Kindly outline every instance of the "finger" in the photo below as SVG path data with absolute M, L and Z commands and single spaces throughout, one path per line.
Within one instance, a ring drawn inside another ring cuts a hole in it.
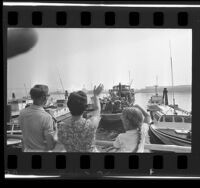
M 8 31 L 8 35 L 7 52 L 7 58 L 10 58 L 26 52 L 30 50 L 37 42 L 38 38 L 38 36 L 35 30 L 31 29 L 24 28 L 22 29 L 13 29 Z

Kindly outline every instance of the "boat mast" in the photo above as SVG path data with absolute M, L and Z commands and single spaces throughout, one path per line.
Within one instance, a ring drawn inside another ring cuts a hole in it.
M 25 83 L 24 84 L 25 90 L 27 98 L 28 98 L 28 95 Z
M 129 84 L 128 84 L 130 87 L 131 90 L 131 86 L 133 82 L 133 79 L 131 79 L 130 74 L 131 72 L 129 70 Z
M 59 75 L 59 80 L 61 84 L 61 86 L 63 90 L 64 94 L 65 93 L 65 89 L 64 89 L 62 80 L 58 69 L 57 67 L 58 77 Z
M 156 80 L 155 91 L 156 97 L 158 94 L 157 88 L 158 86 L 158 77 L 156 75 Z
M 171 66 L 171 71 L 172 85 L 172 90 L 173 102 L 173 106 L 175 106 L 175 102 L 174 93 L 174 88 L 173 75 L 173 69 L 172 62 L 171 49 L 171 41 L 169 40 L 170 56 Z

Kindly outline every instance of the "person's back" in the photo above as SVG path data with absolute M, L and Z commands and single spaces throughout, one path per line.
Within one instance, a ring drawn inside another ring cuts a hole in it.
M 127 131 L 124 133 L 119 134 L 113 144 L 114 147 L 117 148 L 117 152 L 127 152 L 132 153 L 130 152 L 135 152 L 139 153 L 144 152 L 144 146 L 147 133 L 146 128 L 147 124 L 143 123 L 143 124 L 139 130 L 131 130 Z
M 58 132 L 58 136 L 59 140 L 64 146 L 67 152 L 92 152 L 94 148 L 93 145 L 95 132 L 96 130 L 95 126 L 92 125 L 90 120 L 87 120 L 84 118 L 77 119 L 73 117 L 71 117 L 63 122 L 60 126 Z
M 95 147 L 93 147 L 95 137 L 95 133 L 99 123 L 100 118 L 100 114 L 101 108 L 98 96 L 102 91 L 104 86 L 100 84 L 97 88 L 95 87 L 93 92 L 94 96 L 94 107 L 94 111 L 90 112 L 88 115 L 90 118 L 86 120 L 83 116 L 85 109 L 86 111 L 87 105 L 87 94 L 82 91 L 75 92 L 71 93 L 68 99 L 67 105 L 69 109 L 72 116 L 72 117 L 66 120 L 61 124 L 59 125 L 58 132 L 58 139 L 61 144 L 63 144 L 67 152 L 95 152 L 97 151 Z
M 145 130 L 145 126 L 143 123 L 143 117 L 142 113 L 139 108 L 133 107 L 126 107 L 122 112 L 122 117 L 123 126 L 126 132 L 124 133 L 119 134 L 113 144 L 114 147 L 120 152 L 143 152 L 144 150 L 144 144 L 146 131 Z
M 46 136 L 43 134 L 54 134 L 54 132 L 51 128 L 49 124 L 50 123 L 52 122 L 52 118 L 42 107 L 35 105 L 31 105 L 31 106 L 22 110 L 20 114 L 19 120 L 22 131 L 24 147 L 27 150 L 32 150 L 45 151 L 46 149 L 46 145 L 44 136 Z
M 31 89 L 30 93 L 31 97 L 33 100 L 33 104 L 20 112 L 19 120 L 19 124 L 22 130 L 23 144 L 23 149 L 25 152 L 30 151 L 32 152 L 37 151 L 46 151 L 51 150 L 55 147 L 56 141 L 55 137 L 54 123 L 52 118 L 51 115 L 46 112 L 43 107 L 46 104 L 48 95 L 48 87 L 44 85 L 36 85 Z

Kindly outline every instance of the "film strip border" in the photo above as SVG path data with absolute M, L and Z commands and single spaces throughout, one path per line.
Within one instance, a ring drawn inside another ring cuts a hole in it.
M 192 176 L 195 177 L 199 174 L 200 170 L 200 165 L 195 163 L 196 159 L 192 155 L 174 154 L 168 154 L 166 155 L 158 154 L 108 154 L 102 153 L 90 154 L 70 153 L 66 154 L 58 153 L 54 154 L 50 153 L 28 153 L 21 155 L 14 154 L 6 156 L 5 165 L 6 163 L 5 173 L 28 175 L 28 174 L 43 175 L 63 175 L 69 178 L 74 176 L 85 177 L 95 177 L 99 176 L 103 177 L 122 176 L 180 176 L 182 175 L 190 177 Z M 198 165 L 198 170 L 195 171 L 195 169 Z
M 4 158 L 5 156 L 5 173 L 18 174 L 50 174 L 55 175 L 59 174 L 68 177 L 73 177 L 78 175 L 89 176 L 118 176 L 125 175 L 129 176 L 148 175 L 170 175 L 177 176 L 181 175 L 188 176 L 198 176 L 200 173 L 200 165 L 199 160 L 200 153 L 198 143 L 198 139 L 200 132 L 198 125 L 198 109 L 198 102 L 199 94 L 193 86 L 193 108 L 193 121 L 192 150 L 192 154 L 179 154 L 163 153 L 159 154 L 155 153 L 145 154 L 116 154 L 94 153 L 87 154 L 73 153 L 26 153 L 5 149 Z M 178 28 L 176 29 L 191 28 L 193 31 L 193 83 L 199 83 L 200 79 L 198 75 L 198 63 L 200 59 L 199 53 L 200 45 L 200 14 L 199 8 L 143 8 L 135 7 L 131 8 L 107 7 L 49 7 L 9 6 L 4 9 L 3 16 L 4 32 L 7 27 L 21 27 L 54 28 L 157 28 L 161 29 L 168 28 Z M 7 136 L 4 136 L 4 147 L 6 147 L 5 141 Z
M 64 8 L 56 7 L 57 10 L 51 7 L 47 7 L 45 12 L 42 7 L 33 8 L 31 7 L 23 7 L 23 13 L 19 12 L 13 7 L 9 7 L 8 14 L 6 15 L 7 21 L 7 25 L 10 27 L 22 27 L 26 24 L 26 27 L 82 27 L 94 28 L 103 27 L 125 28 L 129 27 L 150 28 L 168 28 L 173 27 L 184 28 L 190 28 L 192 25 L 192 19 L 196 16 L 195 11 L 189 13 L 186 9 L 175 10 L 171 9 L 170 11 L 165 8 L 161 8 L 153 10 L 151 9 L 146 9 L 145 13 L 143 8 L 135 8 L 131 10 L 127 11 L 126 8 L 103 8 L 95 8 L 95 10 L 91 8 L 83 8 L 83 10 L 77 9 L 77 7 Z

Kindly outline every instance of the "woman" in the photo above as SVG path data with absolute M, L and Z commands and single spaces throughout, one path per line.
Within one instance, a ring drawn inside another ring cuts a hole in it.
M 99 123 L 100 119 L 100 113 L 101 109 L 99 100 L 98 96 L 99 96 L 103 89 L 103 85 L 101 84 L 97 87 L 97 89 L 95 85 L 93 92 L 94 96 L 94 111 L 90 113 L 90 118 L 88 119 L 83 118 L 83 114 L 87 107 L 87 95 L 82 91 L 74 92 L 69 95 L 67 104 L 69 109 L 72 116 L 72 117 L 68 119 L 61 124 L 58 129 L 58 138 L 59 142 L 63 144 L 67 152 L 92 152 L 97 150 L 94 146 L 95 133 Z

